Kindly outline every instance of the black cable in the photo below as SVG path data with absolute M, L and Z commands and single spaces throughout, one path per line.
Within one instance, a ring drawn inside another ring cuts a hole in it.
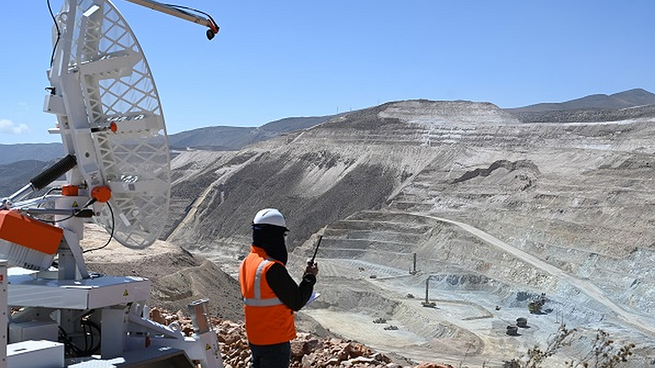
M 83 251 L 82 253 L 85 253 L 93 251 L 100 250 L 108 246 L 113 238 L 114 234 L 115 226 L 115 218 L 113 210 L 109 202 L 106 202 L 107 205 L 110 212 L 111 222 L 111 229 L 110 236 L 106 243 L 103 245 L 97 248 L 88 249 Z
M 93 322 L 88 320 L 82 319 L 80 322 L 85 345 L 83 349 L 75 344 L 73 340 L 63 328 L 59 325 L 59 340 L 64 344 L 65 350 L 67 355 L 73 357 L 82 357 L 91 355 L 99 350 L 101 346 L 101 341 L 97 341 L 94 345 L 94 329 L 97 333 L 97 337 L 101 337 L 101 330 L 99 326 Z
M 89 352 L 91 351 L 90 346 L 93 346 L 93 331 L 91 331 L 91 329 L 90 324 L 83 320 L 81 324 L 82 324 L 82 330 L 84 337 L 84 341 L 85 347 L 84 352 Z
M 72 341 L 72 340 L 68 335 L 66 331 L 60 326 L 58 326 L 59 330 L 59 341 L 63 343 L 65 348 L 66 355 L 69 356 L 79 356 L 78 353 L 79 350 Z
M 70 219 L 76 216 L 77 213 L 75 211 L 73 214 L 69 216 L 62 219 L 56 220 L 47 220 L 39 219 L 35 217 L 32 218 L 48 223 L 53 224 L 53 225 L 59 222 L 62 222 Z
M 70 219 L 78 215 L 81 211 L 82 210 L 72 210 L 73 212 L 71 215 L 62 219 L 56 220 L 49 220 L 41 219 L 35 216 L 30 216 L 30 217 L 43 222 L 53 224 L 53 225 L 59 222 L 62 222 Z M 83 209 L 87 207 L 91 204 L 95 202 L 91 200 L 81 208 Z M 42 197 L 44 198 L 52 191 L 57 189 L 58 188 L 52 188 Z M 59 188 L 60 191 L 62 189 L 60 188 Z
M 62 219 L 56 220 L 49 220 L 32 215 L 28 213 L 25 213 L 24 215 L 35 220 L 53 225 L 59 222 L 62 222 L 70 219 L 76 216 L 77 213 L 74 213 L 69 216 Z
M 50 67 L 52 67 L 54 60 L 56 50 L 61 37 L 61 33 L 51 6 L 50 0 L 47 0 L 47 4 L 49 12 L 51 16 L 55 27 L 56 27 L 57 33 L 57 37 L 53 46 L 53 48 L 50 61 Z
M 85 356 L 95 354 L 101 346 L 101 342 L 100 340 L 94 345 L 94 335 L 93 330 L 97 331 L 97 336 L 101 338 L 101 330 L 99 326 L 95 323 L 84 318 L 81 322 L 85 338 L 85 348 L 82 352 Z
M 60 326 L 58 326 L 58 330 L 59 342 L 63 343 L 65 348 L 66 354 L 70 356 L 69 339 L 67 334 L 64 329 Z

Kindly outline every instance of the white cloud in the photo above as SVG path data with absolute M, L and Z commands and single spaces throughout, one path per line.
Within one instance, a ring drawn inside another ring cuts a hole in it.
M 29 130 L 27 124 L 18 124 L 6 119 L 0 119 L 0 134 L 26 134 Z

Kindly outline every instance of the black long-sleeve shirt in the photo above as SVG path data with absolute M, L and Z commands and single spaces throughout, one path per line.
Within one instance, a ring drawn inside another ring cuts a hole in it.
M 307 274 L 303 275 L 303 279 L 299 285 L 291 278 L 286 268 L 280 264 L 276 263 L 269 268 L 266 274 L 266 279 L 270 287 L 279 299 L 287 306 L 294 311 L 299 311 L 305 305 L 312 295 L 313 287 L 316 282 L 316 277 L 312 274 Z

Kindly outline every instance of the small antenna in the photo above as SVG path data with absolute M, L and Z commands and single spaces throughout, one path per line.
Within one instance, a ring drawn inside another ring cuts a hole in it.
M 322 234 L 320 237 L 319 235 L 318 241 L 314 250 L 314 251 L 313 255 L 311 259 L 308 263 L 313 265 L 322 239 Z

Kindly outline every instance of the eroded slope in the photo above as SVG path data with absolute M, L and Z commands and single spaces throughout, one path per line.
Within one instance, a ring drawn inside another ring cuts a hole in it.
M 311 314 L 336 330 L 340 323 L 330 312 L 367 315 L 362 323 L 370 324 L 371 311 L 346 301 L 361 298 L 369 304 L 390 305 L 382 313 L 395 320 L 407 334 L 406 347 L 413 355 L 428 354 L 437 346 L 450 345 L 449 354 L 455 362 L 471 354 L 497 362 L 549 337 L 556 325 L 565 321 L 589 328 L 610 328 L 620 339 L 645 341 L 641 357 L 649 356 L 652 348 L 653 273 L 649 270 L 654 258 L 653 202 L 654 116 L 641 109 L 633 116 L 623 110 L 619 121 L 523 123 L 492 105 L 462 102 L 405 101 L 347 114 L 308 130 L 290 134 L 231 154 L 216 152 L 202 158 L 211 163 L 199 165 L 191 157 L 198 153 L 182 153 L 172 162 L 179 178 L 173 190 L 180 204 L 171 240 L 210 257 L 232 274 L 249 247 L 250 219 L 257 210 L 270 205 L 279 208 L 288 216 L 293 263 L 302 265 L 319 231 L 325 235 L 319 259 L 323 267 L 320 289 L 340 288 L 347 280 L 344 292 L 326 292 Z M 434 281 L 430 289 L 447 308 L 426 318 L 439 326 L 448 326 L 448 335 L 434 334 L 411 322 L 418 302 L 406 295 L 421 296 L 427 277 Z M 525 312 L 529 300 L 543 293 L 548 294 L 551 314 L 544 315 L 523 340 L 506 337 L 504 327 Z M 467 224 L 484 233 L 483 238 L 451 222 Z M 197 179 L 205 183 L 189 194 L 180 189 L 191 187 Z M 362 282 L 372 285 L 374 291 L 361 294 Z M 197 174 L 189 175 L 188 167 L 195 165 Z M 508 246 L 498 247 L 488 236 Z M 377 292 L 384 303 L 371 299 Z M 362 336 L 375 340 L 377 335 L 368 333 Z

